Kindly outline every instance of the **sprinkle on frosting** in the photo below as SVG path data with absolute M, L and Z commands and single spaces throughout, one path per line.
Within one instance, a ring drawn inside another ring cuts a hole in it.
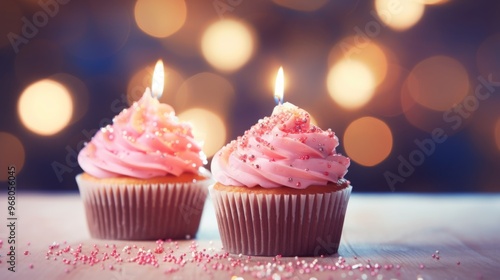
M 97 178 L 104 178 L 126 176 L 145 179 L 160 176 L 173 175 L 177 176 L 185 172 L 197 173 L 199 168 L 206 163 L 206 157 L 201 150 L 201 145 L 194 140 L 191 126 L 187 123 L 183 123 L 178 120 L 172 107 L 152 98 L 149 87 L 140 100 L 134 103 L 131 108 L 125 109 L 113 119 L 113 124 L 100 129 L 92 139 L 80 152 L 78 156 L 78 162 L 84 171 Z
M 241 136 L 231 142 L 217 152 L 213 159 L 211 168 L 215 179 L 219 182 L 226 185 L 254 187 L 258 186 L 269 188 L 284 186 L 299 189 L 306 188 L 311 185 L 325 185 L 329 183 L 338 183 L 346 173 L 350 162 L 348 158 L 336 153 L 335 149 L 338 145 L 338 140 L 333 131 L 329 129 L 325 131 L 310 123 L 310 115 L 304 110 L 288 103 L 276 107 L 270 117 L 266 117 L 260 120 Z

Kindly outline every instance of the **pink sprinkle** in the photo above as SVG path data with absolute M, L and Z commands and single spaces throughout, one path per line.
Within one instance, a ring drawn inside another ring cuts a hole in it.
M 426 267 L 422 264 L 421 263 L 419 267 L 422 269 L 424 269 Z
M 462 263 L 459 261 L 458 260 L 457 265 L 460 265 Z
M 81 244 L 77 246 L 67 245 L 61 246 L 54 242 L 49 248 L 46 254 L 47 260 L 56 260 L 70 266 L 66 269 L 67 273 L 71 272 L 71 268 L 78 265 L 95 266 L 103 270 L 114 270 L 121 271 L 120 266 L 124 263 L 132 263 L 143 266 L 150 266 L 161 269 L 168 274 L 180 271 L 189 263 L 196 264 L 196 268 L 210 275 L 216 271 L 224 271 L 234 274 L 241 274 L 242 278 L 246 276 L 262 279 L 274 275 L 282 279 L 288 279 L 293 275 L 298 273 L 305 275 L 318 272 L 341 270 L 352 274 L 351 270 L 358 270 L 372 276 L 380 275 L 382 269 L 389 270 L 395 266 L 399 269 L 400 265 L 378 263 L 375 259 L 363 263 L 358 261 L 354 264 L 342 256 L 332 259 L 334 263 L 322 264 L 323 259 L 328 261 L 329 256 L 320 256 L 312 260 L 296 257 L 291 261 L 284 259 L 281 255 L 277 255 L 268 261 L 262 262 L 240 254 L 232 257 L 228 252 L 220 253 L 214 252 L 215 248 L 199 248 L 199 244 L 192 240 L 187 251 L 179 251 L 179 242 L 157 240 L 154 246 L 126 245 L 121 248 L 111 244 L 87 246 Z M 420 268 L 424 268 L 424 264 L 419 264 Z M 401 272 L 395 272 L 398 276 Z M 358 259 L 357 255 L 352 258 Z
M 29 267 L 31 269 L 35 268 L 34 267 L 34 264 L 30 264 Z
M 29 253 L 30 252 L 26 250 L 25 252 L 24 250 L 24 255 L 28 255 Z

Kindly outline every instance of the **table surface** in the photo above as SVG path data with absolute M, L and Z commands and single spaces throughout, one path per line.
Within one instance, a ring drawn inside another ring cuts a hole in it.
M 207 201 L 197 239 L 190 240 L 158 242 L 115 241 L 91 239 L 87 230 L 82 203 L 78 194 L 19 193 L 16 202 L 16 255 L 15 272 L 9 271 L 8 243 L 7 196 L 0 196 L 0 238 L 3 244 L 0 250 L 0 279 L 135 279 L 140 278 L 197 279 L 379 279 L 500 279 L 500 194 L 470 195 L 352 194 L 349 204 L 341 242 L 338 254 L 315 258 L 286 258 L 250 257 L 225 254 L 220 243 L 212 202 Z

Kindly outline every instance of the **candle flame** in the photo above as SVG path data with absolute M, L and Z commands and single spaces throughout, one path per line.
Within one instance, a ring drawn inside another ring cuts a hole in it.
M 158 60 L 158 61 L 155 66 L 153 74 L 152 83 L 152 96 L 157 99 L 158 99 L 162 96 L 164 88 L 164 76 L 165 78 L 164 70 L 164 66 L 162 60 Z
M 275 84 L 274 97 L 277 104 L 281 104 L 283 103 L 284 89 L 284 76 L 283 67 L 280 67 L 277 74 Z

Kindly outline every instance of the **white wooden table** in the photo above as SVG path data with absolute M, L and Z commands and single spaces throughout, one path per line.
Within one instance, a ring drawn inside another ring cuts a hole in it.
M 221 245 L 211 201 L 207 201 L 197 239 L 163 243 L 161 247 L 153 241 L 149 242 L 96 240 L 90 238 L 86 225 L 82 203 L 77 193 L 64 194 L 50 193 L 21 193 L 17 195 L 16 224 L 16 255 L 15 272 L 8 271 L 9 233 L 7 214 L 7 198 L 4 193 L 0 197 L 0 238 L 3 243 L 0 252 L 0 279 L 157 279 L 161 278 L 176 279 L 340 279 L 500 279 L 500 194 L 476 195 L 443 195 L 353 194 L 348 209 L 339 253 L 321 258 L 275 258 L 236 256 L 225 255 Z M 91 266 L 91 256 L 100 261 Z M 141 259 L 151 263 L 139 264 Z

